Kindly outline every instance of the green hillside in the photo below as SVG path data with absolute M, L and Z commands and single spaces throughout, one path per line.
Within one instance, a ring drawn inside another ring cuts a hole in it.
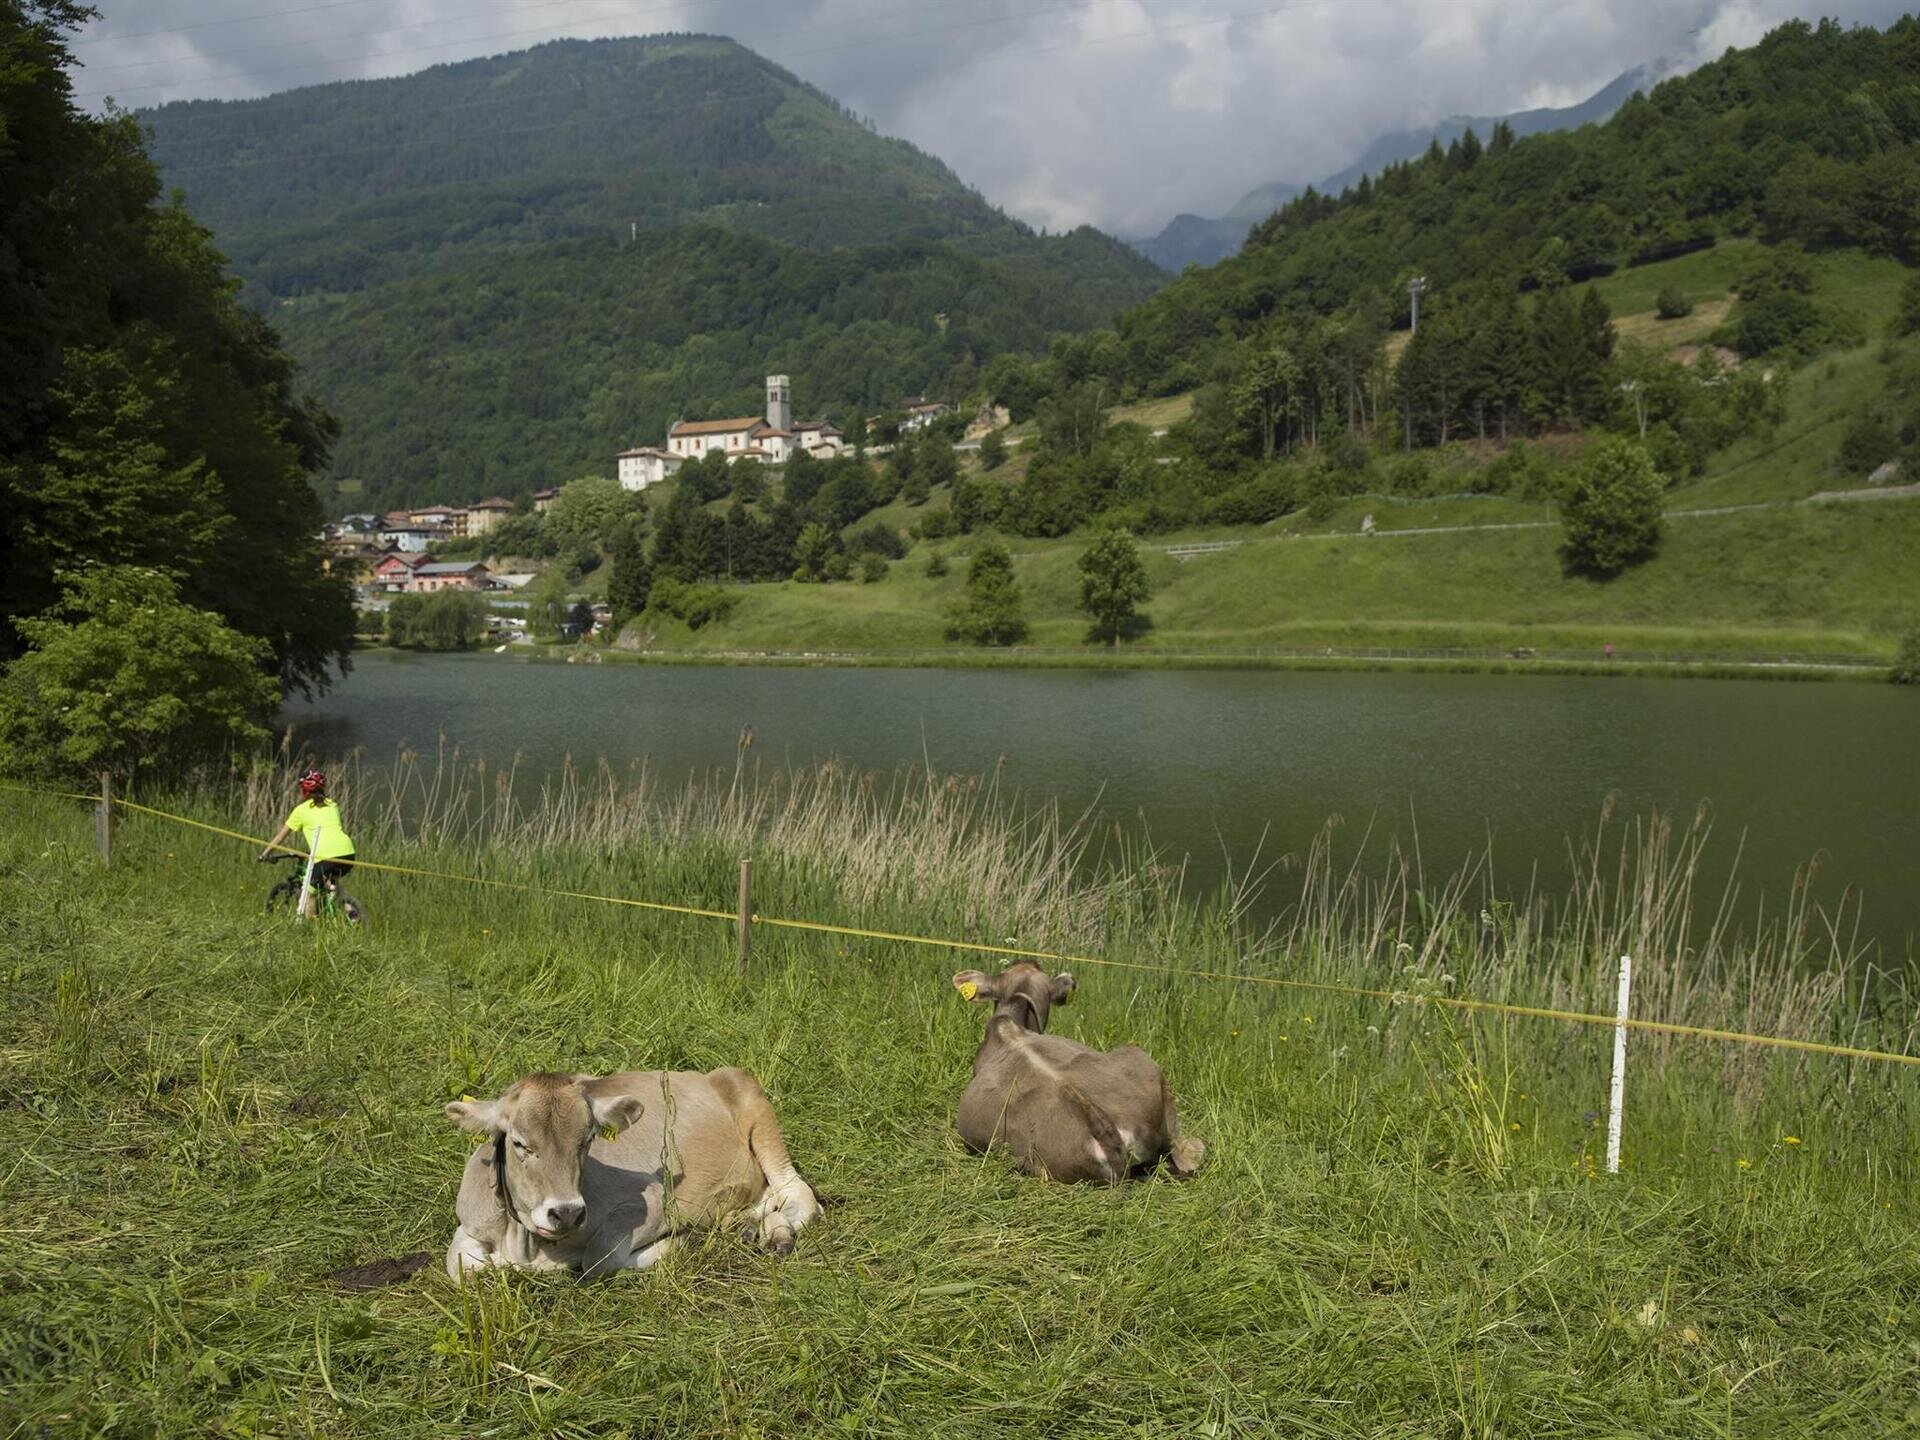
M 142 113 L 154 158 L 283 332 L 312 389 L 344 422 L 332 470 L 360 505 L 520 495 L 606 464 L 617 449 L 658 438 L 673 417 L 758 412 L 762 376 L 781 367 L 796 378 L 798 404 L 846 423 L 911 393 L 966 394 L 995 355 L 1043 350 L 1053 332 L 1092 329 L 1150 293 L 1165 277 L 1127 247 L 1092 229 L 1045 237 L 996 210 L 934 157 L 875 132 L 832 99 L 730 40 L 692 35 L 558 43 L 392 79 L 314 86 L 256 100 L 180 102 Z
M 832 98 L 727 38 L 679 35 L 549 43 L 521 52 L 439 66 L 402 77 L 307 87 L 254 100 L 178 102 L 141 113 L 155 161 L 257 289 L 274 296 L 360 289 L 492 251 L 699 221 L 817 250 L 915 239 L 943 241 L 1049 278 L 1096 324 L 1153 289 L 1158 272 L 1120 243 L 1091 231 L 1044 238 L 995 209 L 938 160 L 901 141 L 880 136 Z

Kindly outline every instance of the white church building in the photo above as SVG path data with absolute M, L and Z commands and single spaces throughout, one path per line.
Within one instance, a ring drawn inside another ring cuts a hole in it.
M 731 464 L 745 459 L 772 465 L 784 464 L 795 451 L 804 451 L 822 460 L 834 457 L 845 449 L 844 433 L 823 419 L 793 422 L 790 380 L 785 374 L 766 377 L 766 413 L 762 416 L 700 421 L 676 421 L 667 432 L 665 448 L 642 446 L 621 453 L 617 458 L 617 477 L 623 489 L 640 491 L 671 476 L 685 460 L 719 449 Z

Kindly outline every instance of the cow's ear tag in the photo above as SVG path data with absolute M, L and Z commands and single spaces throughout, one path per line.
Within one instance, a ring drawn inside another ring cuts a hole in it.
M 611 1142 L 617 1139 L 618 1133 L 614 1127 L 610 1124 L 601 1126 L 599 1132 L 600 1137 L 606 1141 Z
M 960 995 L 965 1000 L 971 1001 L 976 997 L 978 990 L 976 983 L 971 981 L 966 981 L 957 987 Z

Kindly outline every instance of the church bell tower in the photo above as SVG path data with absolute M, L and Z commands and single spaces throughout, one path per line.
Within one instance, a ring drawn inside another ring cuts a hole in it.
M 790 431 L 792 424 L 791 394 L 789 378 L 785 375 L 769 375 L 766 380 L 766 420 L 771 427 L 783 431 Z

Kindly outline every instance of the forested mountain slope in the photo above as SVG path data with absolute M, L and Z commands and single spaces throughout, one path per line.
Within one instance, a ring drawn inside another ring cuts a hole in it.
M 1090 330 L 1151 293 L 1164 277 L 1120 242 L 1091 229 L 1045 237 L 996 210 L 929 154 L 879 135 L 829 97 L 730 40 L 696 35 L 558 43 L 392 79 L 316 86 L 245 102 L 183 102 L 143 113 L 155 158 L 284 332 L 308 382 L 343 421 L 331 477 L 355 482 L 356 503 L 391 504 L 520 494 L 609 465 L 618 448 L 658 440 L 671 419 L 758 412 L 766 372 L 791 373 L 801 409 L 846 421 L 920 391 L 963 396 L 984 363 L 1007 350 L 1042 351 L 1054 332 Z
M 1047 284 L 1012 281 L 1000 266 L 937 242 L 914 241 L 813 253 L 740 232 L 693 226 L 641 233 L 638 244 L 603 240 L 561 242 L 383 286 L 357 296 L 304 298 L 280 306 L 275 319 L 327 397 L 347 419 L 336 453 L 335 474 L 362 480 L 368 502 L 517 492 L 611 469 L 612 456 L 630 443 L 657 443 L 677 416 L 760 413 L 768 371 L 790 374 L 800 408 L 859 415 L 922 391 L 963 395 L 976 384 L 975 357 L 1044 348 L 1051 333 L 1075 325 L 1073 306 Z
M 1333 197 L 1309 191 L 1254 229 L 1243 253 L 1207 271 L 1188 274 L 1121 320 L 1135 384 L 1174 390 L 1194 384 L 1219 348 L 1278 314 L 1363 309 L 1396 326 L 1406 323 L 1408 277 L 1424 273 L 1432 293 L 1470 284 L 1516 292 L 1578 281 L 1742 233 L 1817 246 L 1839 242 L 1909 259 L 1920 244 L 1920 209 L 1909 199 L 1920 186 L 1920 22 L 1905 18 L 1884 31 L 1798 23 L 1626 103 L 1606 125 L 1517 139 L 1504 130 L 1455 142 Z
M 826 95 L 731 40 L 698 35 L 546 43 L 528 51 L 440 66 L 398 78 L 311 86 L 251 101 L 184 101 L 142 113 L 156 161 L 256 288 L 276 297 L 362 288 L 496 250 L 699 220 L 813 248 L 938 239 L 999 260 L 1018 275 L 1045 276 L 1089 325 L 1147 294 L 1157 282 L 1153 269 L 1123 245 L 1093 231 L 1044 238 L 993 208 L 938 160 L 904 142 L 880 136 Z

